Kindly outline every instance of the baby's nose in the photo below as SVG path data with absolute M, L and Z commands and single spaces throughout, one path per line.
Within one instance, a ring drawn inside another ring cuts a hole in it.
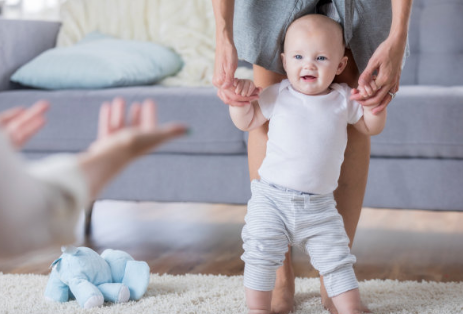
M 304 66 L 305 69 L 315 69 L 316 67 L 315 63 L 311 61 L 309 61 L 305 63 Z

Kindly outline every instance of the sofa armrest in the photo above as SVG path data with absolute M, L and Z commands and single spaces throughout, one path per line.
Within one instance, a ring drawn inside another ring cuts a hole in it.
M 37 21 L 15 20 L 0 19 L 0 91 L 8 90 L 13 88 L 13 83 L 10 82 L 11 75 L 20 67 L 34 58 L 44 51 L 49 49 L 55 47 L 57 37 L 61 24 L 60 22 Z

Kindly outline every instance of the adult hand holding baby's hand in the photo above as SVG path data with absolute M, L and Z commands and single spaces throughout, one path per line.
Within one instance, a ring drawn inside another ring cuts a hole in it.
M 359 101 L 355 100 L 356 97 L 360 97 L 364 98 L 361 95 L 362 92 L 361 92 L 360 88 L 354 88 L 352 89 L 351 90 L 351 95 L 350 99 L 353 100 L 357 101 L 357 102 L 364 107 L 364 111 L 366 109 L 368 110 L 375 115 L 379 114 L 382 110 L 378 110 L 376 109 L 379 105 L 378 103 L 366 104 L 366 101 Z
M 244 96 L 240 94 L 235 93 L 235 88 L 234 83 L 236 79 L 234 78 L 235 72 L 237 68 L 238 60 L 236 49 L 233 44 L 226 40 L 216 46 L 214 74 L 212 82 L 214 86 L 218 89 L 217 94 L 220 99 L 226 104 L 233 106 L 242 106 L 250 104 L 251 101 L 258 99 L 258 95 L 254 94 Z
M 253 82 L 249 80 L 243 80 L 235 78 L 232 85 L 225 89 L 223 88 L 219 89 L 217 93 L 220 99 L 225 103 L 231 106 L 242 106 L 249 105 L 252 101 L 257 100 L 262 89 L 260 88 L 256 88 Z
M 399 89 L 399 85 L 401 73 L 402 60 L 405 48 L 406 41 L 397 37 L 390 37 L 379 46 L 371 58 L 366 68 L 359 78 L 359 85 L 355 92 L 353 92 L 350 99 L 355 100 L 363 106 L 377 106 L 371 111 L 375 114 L 379 113 L 384 110 Z
M 235 88 L 235 94 L 238 95 L 245 97 L 253 97 L 251 98 L 258 97 L 256 98 L 257 100 L 259 95 L 262 90 L 263 89 L 259 87 L 259 88 L 254 85 L 253 81 L 246 79 L 239 79 L 235 78 L 233 84 Z

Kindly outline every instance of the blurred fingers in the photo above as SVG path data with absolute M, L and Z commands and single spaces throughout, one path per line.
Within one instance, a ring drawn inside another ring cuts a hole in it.
M 143 103 L 141 109 L 141 115 L 140 126 L 145 129 L 149 129 L 156 128 L 157 124 L 157 117 L 156 106 L 154 101 L 150 99 L 146 99 Z
M 141 125 L 141 105 L 139 102 L 135 102 L 131 105 L 129 115 L 129 122 L 131 126 L 137 126 Z
M 176 123 L 168 123 L 159 128 L 159 131 L 160 137 L 162 141 L 169 140 L 183 135 L 188 132 L 188 128 L 184 125 Z
M 125 124 L 125 101 L 124 99 L 120 97 L 116 97 L 112 102 L 111 106 L 110 115 L 110 127 L 112 132 L 123 128 Z
M 8 122 L 5 126 L 5 130 L 11 140 L 12 144 L 17 148 L 21 147 L 34 135 L 43 127 L 45 123 L 45 119 L 44 114 L 49 108 L 49 103 L 45 101 L 39 101 L 30 107 L 30 108 L 19 111 L 13 112 L 10 111 Z
M 0 126 L 4 126 L 14 119 L 18 116 L 25 111 L 25 109 L 21 107 L 16 107 L 7 110 L 1 113 L 0 114 Z
M 33 105 L 29 108 L 24 110 L 16 115 L 12 120 L 11 118 L 6 128 L 12 131 L 19 131 L 24 128 L 35 120 L 38 119 L 44 119 L 44 114 L 49 108 L 49 103 L 45 101 L 38 101 Z
M 148 141 L 147 146 L 143 150 L 150 150 L 161 144 L 165 142 L 186 134 L 188 129 L 185 125 L 180 124 L 176 123 L 169 123 L 161 126 L 155 130 L 154 130 L 148 135 L 150 138 Z
M 180 124 L 176 123 L 168 123 L 170 124 L 165 124 L 157 128 L 149 130 L 145 130 L 144 132 L 137 132 L 133 140 L 131 148 L 137 157 L 138 156 L 146 153 L 154 149 L 163 143 L 183 135 L 187 133 L 188 129 L 185 125 Z
M 100 139 L 104 138 L 110 134 L 112 133 L 110 122 L 111 110 L 111 105 L 109 102 L 105 102 L 101 105 L 100 110 L 99 116 L 98 133 L 98 138 Z
M 16 148 L 20 148 L 28 141 L 45 125 L 46 121 L 43 116 L 37 116 L 36 118 L 30 119 L 28 123 L 23 125 L 17 130 L 11 136 L 13 144 Z

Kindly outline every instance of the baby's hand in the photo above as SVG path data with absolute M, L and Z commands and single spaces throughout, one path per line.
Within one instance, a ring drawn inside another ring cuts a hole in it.
M 366 82 L 363 84 L 360 83 L 357 89 L 359 93 L 358 94 L 365 100 L 371 98 L 376 95 L 376 93 L 381 87 L 376 84 L 375 78 L 373 78 L 369 80 L 371 81 Z
M 254 96 L 258 96 L 262 90 L 262 88 L 257 88 L 251 80 L 243 79 L 239 79 L 235 78 L 234 80 L 235 94 L 238 95 L 246 97 Z
M 365 93 L 365 90 L 360 86 L 357 88 L 353 88 L 351 91 L 351 95 L 350 99 L 353 100 L 357 101 L 359 104 L 370 109 L 372 109 L 378 106 L 378 104 L 369 105 L 367 106 L 363 101 L 373 96 L 365 96 L 367 97 L 362 96 L 362 92 Z M 360 98 L 361 96 L 361 99 L 357 99 Z

